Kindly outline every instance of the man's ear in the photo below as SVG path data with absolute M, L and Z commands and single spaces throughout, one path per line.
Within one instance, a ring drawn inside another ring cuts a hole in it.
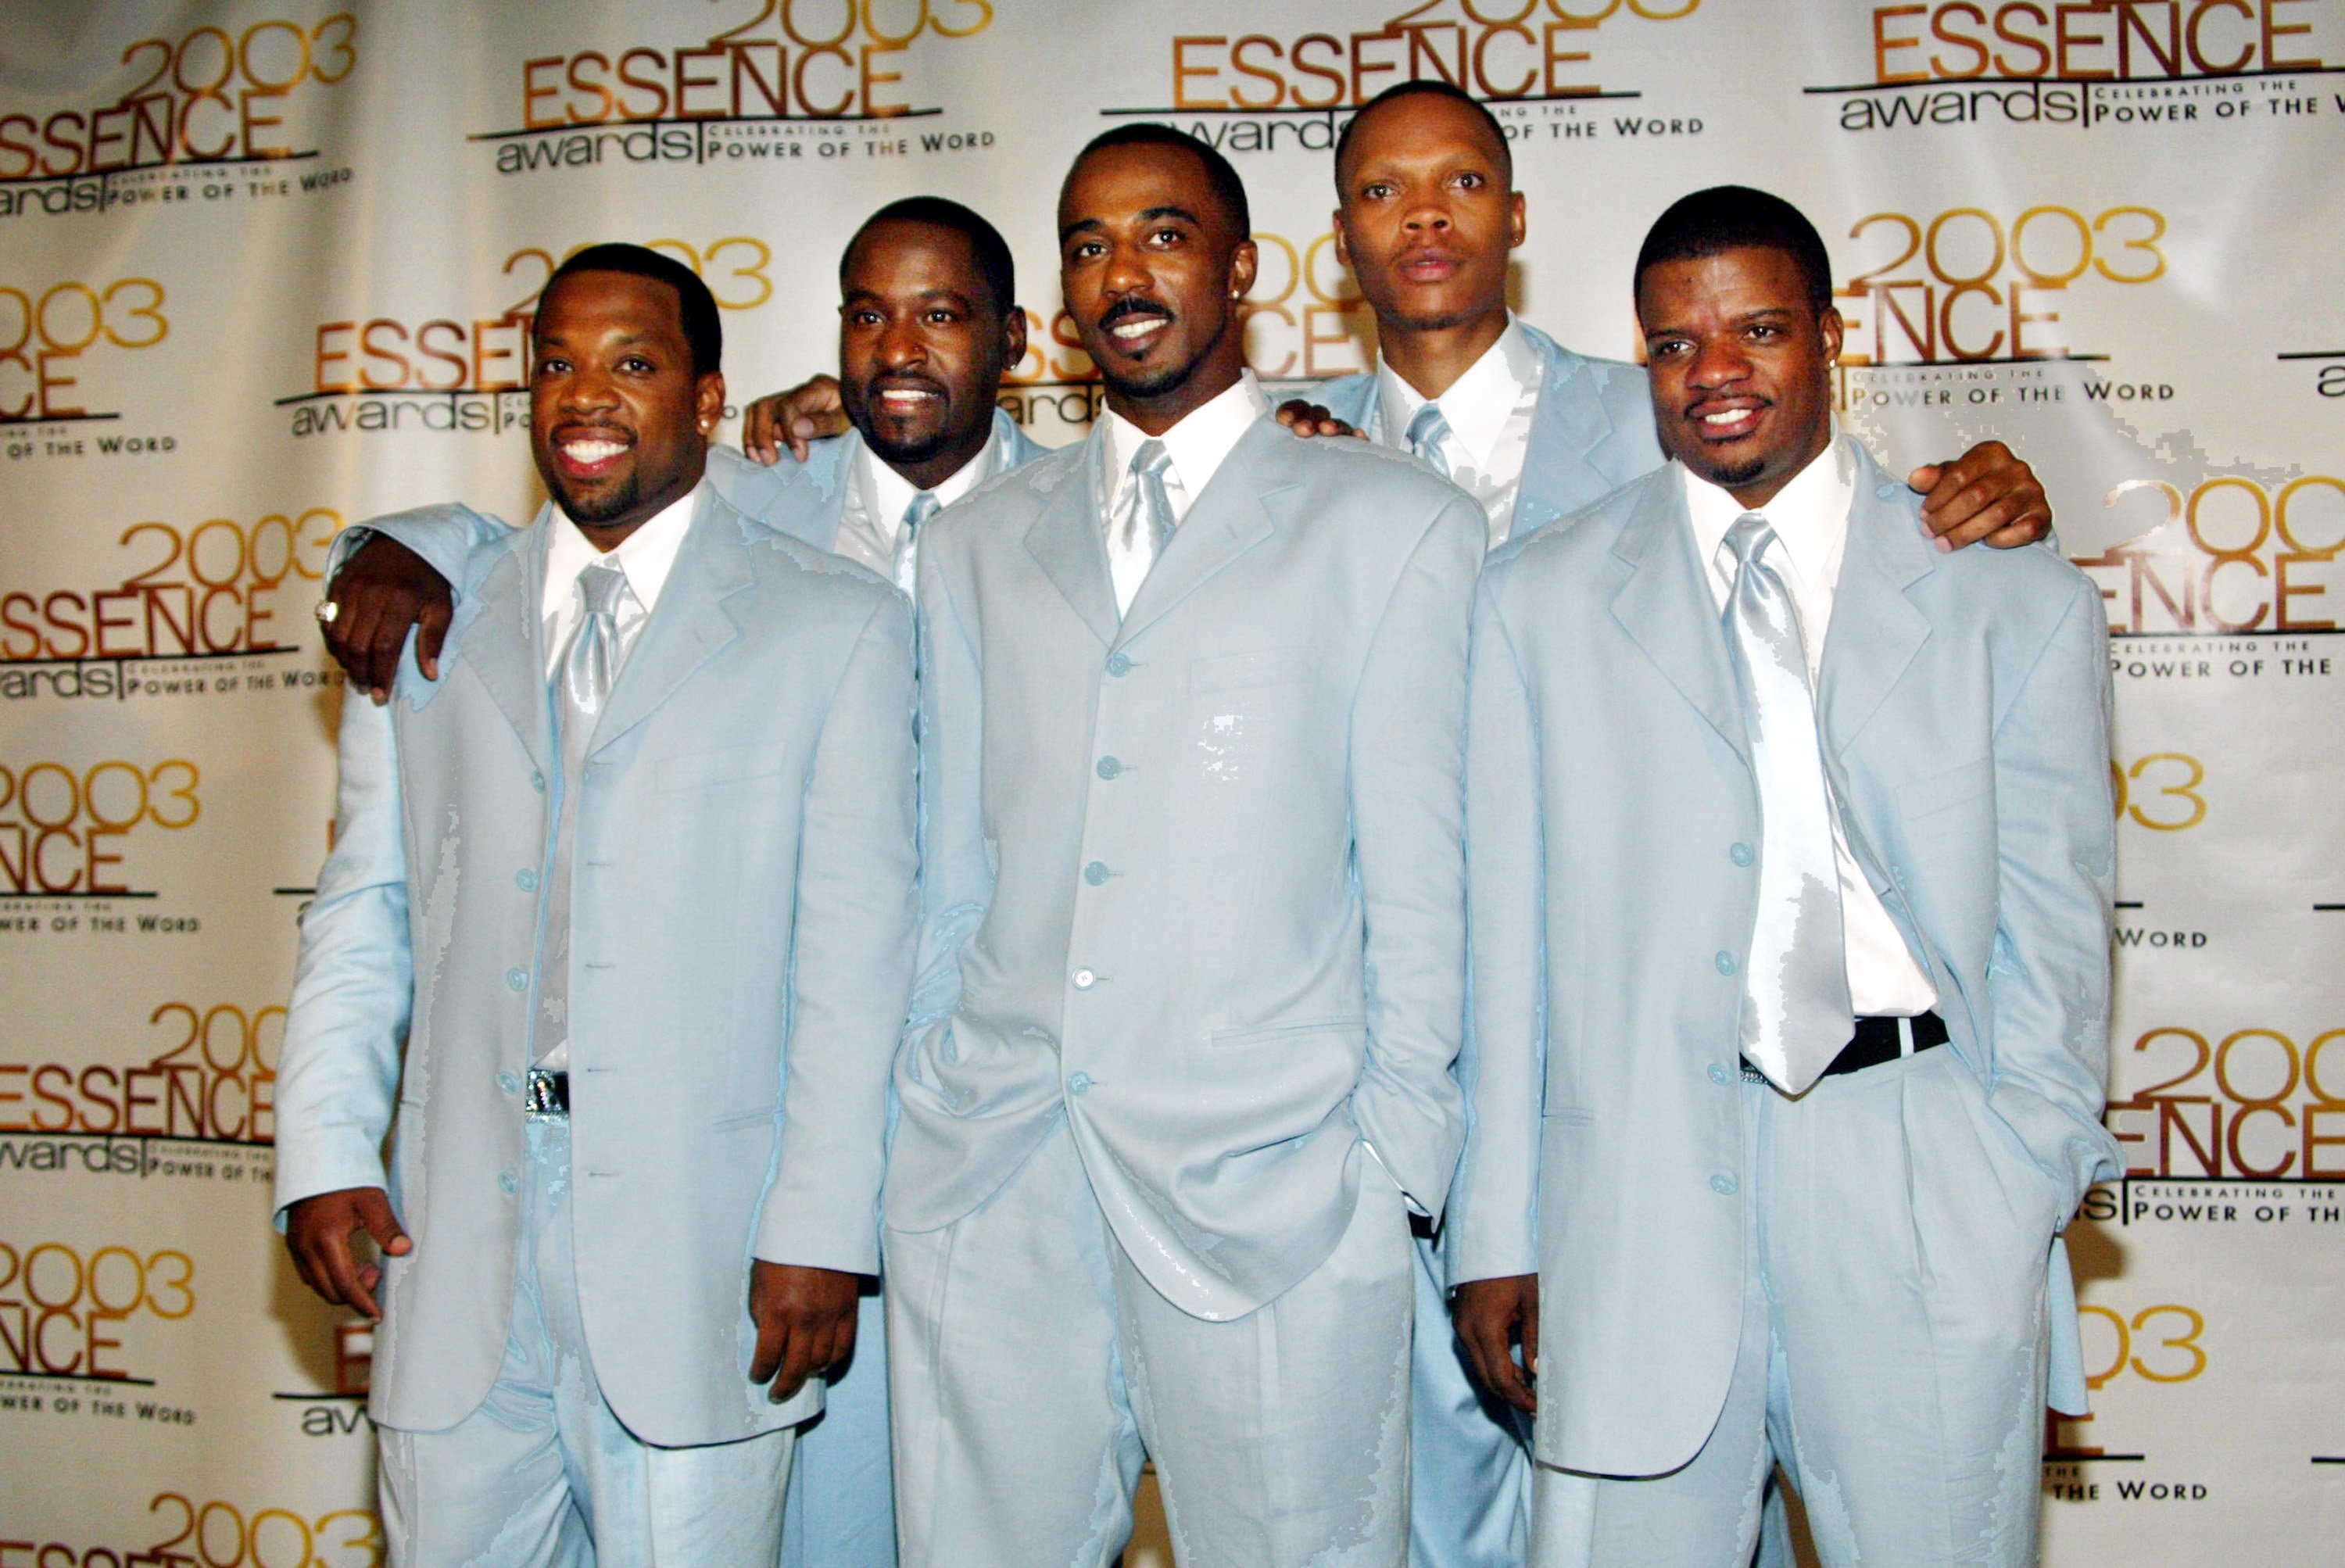
M 1331 216 L 1331 231 L 1333 235 L 1335 254 L 1339 263 L 1348 270 L 1351 267 L 1347 233 L 1343 211 L 1340 206 Z
M 721 372 L 710 372 L 698 376 L 695 388 L 695 418 L 701 433 L 705 436 L 710 433 L 724 415 L 726 403 L 726 386 Z
M 1233 299 L 1241 298 L 1250 291 L 1256 276 L 1258 266 L 1258 247 L 1249 239 L 1240 242 L 1233 249 L 1230 272 Z
M 1005 311 L 1002 327 L 1003 370 L 1005 374 L 1014 372 L 1027 353 L 1027 330 L 1026 313 L 1021 307 L 1012 304 Z
M 1828 305 L 1819 316 L 1818 324 L 1827 366 L 1836 365 L 1840 361 L 1843 335 L 1843 321 L 1836 308 Z

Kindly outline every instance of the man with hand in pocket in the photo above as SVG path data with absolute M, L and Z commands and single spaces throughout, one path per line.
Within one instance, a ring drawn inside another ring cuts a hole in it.
M 2059 1234 L 2090 1183 L 2117 1171 L 2104 1106 L 2115 831 L 2109 797 L 2106 630 L 2097 591 L 2052 552 L 1933 549 L 1907 491 L 1833 426 L 1828 374 L 1841 345 L 1823 244 L 1802 216 L 1773 196 L 1728 186 L 1686 197 L 1659 219 L 1639 254 L 1635 292 L 1666 466 L 1491 557 L 1474 623 L 1467 777 L 1473 1020 L 1460 1066 L 1473 1114 L 1452 1204 L 1459 1335 L 1486 1386 L 1535 1420 L 1534 1563 L 1747 1563 L 1776 1464 L 1790 1475 L 1825 1564 L 2033 1562 L 2044 1406 L 2083 1410 L 2073 1292 Z

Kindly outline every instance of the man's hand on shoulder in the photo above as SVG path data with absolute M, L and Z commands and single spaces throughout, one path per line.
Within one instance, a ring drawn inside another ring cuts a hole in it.
M 328 1192 L 297 1201 L 287 1211 L 286 1244 L 302 1280 L 326 1302 L 350 1307 L 379 1321 L 382 1315 L 372 1295 L 383 1273 L 377 1264 L 360 1264 L 351 1244 L 354 1236 L 365 1231 L 386 1256 L 405 1257 L 414 1245 L 401 1227 L 382 1187 L 359 1187 Z
M 2034 544 L 2051 531 L 2052 513 L 2045 490 L 2030 466 L 2000 442 L 1991 440 L 1974 446 L 1952 463 L 1924 465 L 1908 475 L 1908 485 L 1924 495 L 1922 516 L 1941 551 L 1951 551 L 1982 541 L 1997 549 Z
M 784 444 L 797 462 L 806 462 L 811 441 L 845 433 L 849 427 L 838 380 L 829 374 L 818 374 L 797 387 L 756 399 L 745 409 L 742 442 L 745 455 L 760 464 L 770 465 L 778 461 Z
M 1477 1380 L 1490 1394 L 1517 1410 L 1532 1414 L 1537 1407 L 1535 1387 L 1538 1345 L 1538 1277 L 1535 1274 L 1470 1281 L 1458 1286 L 1452 1298 L 1453 1322 Z M 1523 1351 L 1518 1364 L 1513 1349 L 1518 1341 Z
M 852 1350 L 856 1337 L 860 1277 L 851 1273 L 752 1259 L 748 1308 L 758 1335 L 749 1377 L 755 1384 L 772 1383 L 768 1398 L 779 1404 L 797 1394 L 808 1377 L 839 1364 Z
M 418 663 L 426 679 L 438 679 L 438 659 L 452 615 L 452 593 L 447 581 L 418 555 L 385 535 L 377 533 L 350 556 L 330 583 L 327 597 L 336 610 L 322 628 L 328 650 L 345 670 L 352 685 L 381 705 L 390 698 L 408 631 L 416 628 Z
M 1294 398 L 1280 405 L 1274 412 L 1274 418 L 1299 438 L 1324 437 L 1361 437 L 1363 433 L 1334 416 L 1325 407 Z

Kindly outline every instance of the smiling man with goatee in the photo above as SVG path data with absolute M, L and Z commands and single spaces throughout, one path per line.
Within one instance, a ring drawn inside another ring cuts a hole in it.
M 1000 477 L 937 520 L 920 555 L 923 915 L 920 976 L 896 1080 L 901 1110 L 883 1206 L 901 1541 L 907 1563 L 1101 1568 L 1124 1549 L 1142 1456 L 1156 1465 L 1178 1561 L 1193 1568 L 1398 1568 L 1406 1553 L 1412 1209 L 1438 1210 L 1464 1128 L 1450 1064 L 1460 1043 L 1464 940 L 1460 780 L 1467 628 L 1485 524 L 1471 500 L 1409 459 L 1358 442 L 1298 441 L 1276 425 L 1242 361 L 1242 299 L 1256 267 L 1243 185 L 1218 153 L 1166 127 L 1130 126 L 1091 142 L 1068 174 L 1059 201 L 1061 295 L 1106 384 L 1107 412 L 1087 441 Z
M 533 326 L 532 449 L 551 499 L 533 525 L 474 543 L 457 564 L 462 596 L 431 679 L 407 655 L 385 706 L 343 702 L 339 830 L 304 930 L 279 1076 L 277 1203 L 297 1267 L 319 1294 L 381 1319 L 371 1395 L 385 1532 L 399 1564 L 577 1561 L 770 1566 L 778 1555 L 797 1429 L 823 1410 L 824 1374 L 853 1349 L 862 1282 L 876 1272 L 888 1069 L 911 978 L 914 932 L 910 625 L 904 600 L 878 579 L 737 513 L 705 481 L 707 434 L 725 405 L 716 304 L 692 271 L 639 246 L 599 245 L 567 260 L 547 285 Z

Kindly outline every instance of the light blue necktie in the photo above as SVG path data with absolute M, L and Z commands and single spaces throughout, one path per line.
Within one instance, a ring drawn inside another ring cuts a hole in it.
M 923 491 L 917 494 L 908 506 L 902 520 L 902 532 L 897 545 L 894 565 L 895 581 L 899 589 L 909 596 L 916 596 L 917 574 L 917 553 L 920 528 L 939 510 L 939 504 L 934 494 Z
M 1437 402 L 1427 402 L 1418 410 L 1410 422 L 1406 435 L 1412 453 L 1433 467 L 1445 477 L 1452 477 L 1452 470 L 1442 443 L 1451 432 L 1451 427 Z
M 1797 612 L 1787 585 L 1765 556 L 1778 536 L 1763 514 L 1745 512 L 1719 545 L 1718 566 L 1734 579 L 1722 619 L 1741 701 L 1762 820 L 1756 924 L 1746 969 L 1741 1030 L 1741 1054 L 1785 1093 L 1797 1095 L 1811 1086 L 1850 1040 L 1853 1025 L 1831 793 L 1823 769 L 1814 701 Z
M 587 565 L 577 579 L 584 608 L 557 667 L 554 691 L 563 785 L 554 848 L 546 882 L 546 917 L 538 988 L 540 1025 L 533 1045 L 533 1061 L 540 1061 L 566 1040 L 574 844 L 586 749 L 614 684 L 622 657 L 616 624 L 617 614 L 634 597 L 623 568 L 606 559 Z
M 1134 453 L 1130 467 L 1135 488 L 1135 501 L 1124 523 L 1123 547 L 1142 563 L 1141 580 L 1162 553 L 1175 525 L 1163 476 L 1171 464 L 1171 454 L 1162 441 L 1152 438 L 1142 442 Z

